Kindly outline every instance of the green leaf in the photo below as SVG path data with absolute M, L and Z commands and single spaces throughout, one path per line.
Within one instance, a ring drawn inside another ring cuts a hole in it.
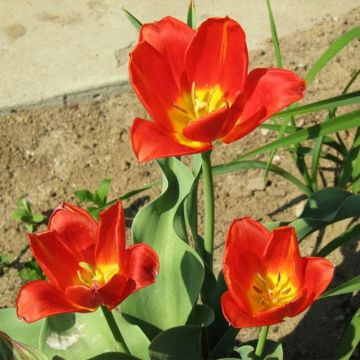
M 343 106 L 347 106 L 356 104 L 360 104 L 360 91 L 355 91 L 355 92 L 344 94 L 316 102 L 285 110 L 274 115 L 275 118 L 281 117 L 285 117 L 314 112 L 319 112 L 317 111 L 332 109 Z
M 251 169 L 266 169 L 267 163 L 262 161 L 252 160 L 236 160 L 229 163 L 225 164 L 218 165 L 213 167 L 213 174 L 216 175 L 239 171 L 243 171 Z M 281 176 L 291 182 L 301 190 L 305 195 L 310 195 L 310 191 L 305 184 L 295 177 L 290 173 L 278 166 L 271 164 L 269 170 L 274 173 Z
M 14 340 L 6 334 L 0 330 L 0 358 L 4 360 L 49 360 L 47 356 L 38 350 L 30 346 Z
M 331 59 L 348 44 L 355 39 L 359 38 L 360 34 L 360 27 L 354 27 L 342 35 L 336 40 L 331 45 L 322 55 L 310 69 L 305 77 L 306 82 L 308 87 L 316 76 Z
M 109 352 L 107 353 L 101 354 L 86 360 L 142 360 L 138 358 L 133 356 L 126 353 L 113 352 Z
M 45 220 L 45 216 L 41 214 L 34 214 L 32 217 L 32 221 L 37 224 L 41 223 Z
M 93 202 L 93 193 L 86 189 L 82 189 L 74 192 L 75 196 L 79 201 L 84 202 Z
M 358 309 L 345 331 L 345 332 L 336 352 L 336 359 L 341 360 L 349 360 L 354 351 L 357 347 L 360 341 L 360 309 Z
M 108 352 L 112 352 L 116 351 L 125 352 L 125 349 L 118 349 L 113 337 L 102 312 L 98 309 L 96 312 L 88 313 L 75 313 L 58 315 L 47 318 L 43 325 L 40 338 L 40 349 L 50 357 L 56 356 L 61 356 L 67 359 L 80 359 L 92 357 Z M 130 324 L 127 320 L 122 317 L 115 311 L 112 311 L 115 317 L 118 325 L 128 347 L 132 355 L 143 359 L 147 359 L 147 349 L 149 342 L 138 326 Z
M 100 183 L 96 193 L 95 193 L 100 200 L 100 204 L 98 205 L 102 206 L 102 205 L 106 204 L 107 197 L 108 195 L 111 184 L 111 179 L 103 179 Z
M 34 232 L 35 226 L 32 224 L 26 224 L 25 226 L 26 230 L 30 233 Z
M 240 354 L 240 358 L 243 360 L 254 360 L 255 358 L 255 349 L 253 346 L 249 345 L 244 345 L 234 349 L 234 351 L 238 352 Z
M 126 200 L 138 194 L 155 186 L 157 186 L 161 183 L 159 181 L 155 181 L 142 187 L 141 188 L 130 191 L 120 196 L 119 197 L 118 199 L 122 200 Z M 117 199 L 113 201 L 113 202 L 117 201 Z M 106 204 L 109 205 L 109 204 L 110 203 Z
M 163 331 L 154 338 L 149 347 L 150 360 L 185 359 L 202 359 L 201 335 L 202 331 L 200 327 L 194 326 L 179 326 Z
M 280 139 L 274 141 L 249 152 L 237 158 L 237 160 L 243 159 L 264 153 L 272 150 L 279 147 L 286 147 L 292 145 L 311 139 L 333 133 L 359 126 L 360 124 L 360 110 L 359 110 L 341 115 L 335 118 L 330 121 L 301 130 Z
M 187 25 L 191 27 L 192 29 L 196 29 L 196 11 L 195 7 L 194 0 L 190 0 L 187 17 Z
M 211 352 L 210 358 L 213 359 L 217 359 L 220 357 L 229 355 L 232 351 L 234 347 L 235 341 L 240 329 L 235 328 L 231 326 L 229 328 L 229 325 L 227 331 L 225 331 L 223 335 L 214 347 Z
M 133 15 L 127 10 L 124 8 L 122 8 L 123 11 L 130 22 L 135 28 L 138 32 L 142 26 L 142 23 Z
M 13 219 L 18 221 L 22 221 L 27 218 L 30 219 L 30 218 L 27 212 L 23 209 L 18 209 L 12 212 L 12 217 Z
M 355 292 L 360 290 L 360 275 L 359 275 L 357 276 L 356 276 L 350 280 L 343 283 L 335 288 L 328 291 L 322 295 L 322 299 L 324 297 L 330 297 L 335 296 L 342 295 Z
M 280 49 L 280 45 L 278 37 L 277 32 L 275 21 L 271 7 L 270 0 L 266 0 L 267 4 L 268 13 L 271 31 L 272 41 L 274 49 L 276 61 L 276 65 L 278 68 L 282 68 L 283 66 L 282 58 Z
M 179 227 L 184 226 L 184 201 L 191 191 L 195 178 L 190 170 L 175 158 L 157 160 L 163 175 L 163 192 L 157 199 L 140 210 L 135 217 L 132 228 L 133 243 L 148 243 L 157 253 L 160 260 L 160 272 L 154 284 L 132 295 L 120 305 L 122 312 L 131 316 L 141 322 L 146 333 L 153 337 L 158 331 L 185 324 L 193 307 L 197 300 L 204 277 L 204 267 L 200 257 L 187 243 L 187 239 L 179 237 Z M 185 234 L 186 230 L 182 229 L 181 233 Z
M 355 195 L 343 189 L 334 187 L 332 188 L 326 188 L 312 194 L 310 196 L 300 217 L 292 222 L 276 222 L 265 224 L 270 230 L 281 225 L 286 225 L 293 226 L 296 231 L 299 242 L 311 233 L 328 225 L 344 219 L 360 216 L 360 195 Z
M 23 343 L 35 348 L 38 348 L 39 342 L 39 336 L 44 320 L 40 320 L 36 322 L 30 324 L 18 319 L 15 308 L 7 308 L 5 309 L 0 309 L 0 323 L 1 331 L 4 331 L 5 333 L 16 341 Z
M 360 224 L 358 224 L 348 229 L 343 233 L 334 239 L 326 245 L 318 252 L 316 256 L 325 257 L 335 250 L 349 241 L 360 240 Z
M 193 309 L 187 321 L 186 325 L 190 325 L 202 327 L 206 327 L 210 326 L 213 322 L 215 318 L 213 310 L 209 307 L 204 305 L 196 304 Z

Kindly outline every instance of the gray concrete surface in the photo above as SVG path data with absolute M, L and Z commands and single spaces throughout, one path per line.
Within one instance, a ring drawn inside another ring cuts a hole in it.
M 0 113 L 36 104 L 63 104 L 74 102 L 82 98 L 115 91 L 128 81 L 127 62 L 129 49 L 136 38 L 136 32 L 122 13 L 121 8 L 125 7 L 144 22 L 150 22 L 169 14 L 185 19 L 189 0 L 169 1 L 165 0 L 0 0 Z M 342 0 L 339 7 L 339 0 L 273 0 L 272 4 L 278 27 L 279 35 L 283 36 L 298 30 L 306 29 L 327 16 L 337 17 L 360 5 L 360 0 Z M 241 23 L 247 33 L 248 45 L 250 49 L 258 48 L 270 35 L 265 0 L 216 0 L 196 0 L 199 22 L 210 16 L 219 16 L 230 15 Z

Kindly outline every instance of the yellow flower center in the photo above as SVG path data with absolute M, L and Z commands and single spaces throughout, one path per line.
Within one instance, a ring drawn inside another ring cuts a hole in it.
M 79 262 L 79 269 L 77 272 L 78 280 L 84 285 L 88 287 L 101 287 L 111 279 L 115 274 L 119 272 L 119 267 L 117 264 L 113 264 L 94 269 L 91 265 L 85 262 Z
M 192 84 L 191 91 L 183 94 L 174 102 L 172 107 L 168 111 L 169 117 L 171 120 L 175 134 L 179 142 L 192 147 L 201 146 L 200 142 L 190 140 L 183 136 L 182 131 L 188 124 L 215 111 L 225 107 L 228 107 L 229 105 L 221 88 L 219 85 L 197 89 L 194 81 Z
M 297 294 L 297 288 L 293 284 L 287 273 L 272 273 L 264 275 L 257 272 L 254 277 L 252 286 L 248 294 L 248 298 L 253 311 L 258 312 L 270 310 L 276 307 L 287 304 L 295 298 Z
M 171 115 L 183 118 L 182 123 L 186 117 L 188 123 L 196 120 L 228 105 L 223 92 L 219 85 L 209 88 L 196 89 L 195 83 L 193 81 L 190 93 L 186 93 L 181 96 L 174 104 L 174 109 L 170 110 L 172 111 Z

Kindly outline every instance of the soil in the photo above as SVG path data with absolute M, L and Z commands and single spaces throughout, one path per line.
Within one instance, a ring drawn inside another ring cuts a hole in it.
M 129 128 L 135 116 L 146 116 L 131 88 L 127 87 L 124 91 L 107 98 L 98 98 L 86 103 L 71 104 L 63 108 L 29 109 L 0 117 L 0 160 L 1 164 L 0 183 L 0 254 L 16 258 L 21 252 L 20 263 L 31 257 L 26 248 L 25 228 L 10 217 L 17 199 L 25 198 L 30 201 L 35 212 L 49 213 L 62 201 L 76 202 L 73 191 L 83 188 L 94 190 L 102 178 L 112 178 L 111 198 L 143 186 L 159 178 L 159 172 L 154 162 L 138 164 L 132 152 L 129 140 Z M 229 224 L 235 218 L 248 215 L 262 222 L 293 219 L 298 215 L 305 198 L 296 187 L 278 176 L 271 175 L 264 185 L 262 170 L 220 175 L 215 179 L 216 205 L 216 236 L 215 267 L 220 270 L 224 239 Z M 286 359 L 331 359 L 347 324 L 360 304 L 359 296 L 345 296 L 318 301 L 308 312 L 270 328 L 270 339 L 283 338 Z M 344 16 L 337 18 L 328 17 L 308 31 L 298 32 L 280 40 L 285 66 L 303 76 L 309 67 L 331 43 L 345 31 L 360 23 L 360 8 Z M 360 50 L 360 41 L 356 40 L 344 49 L 321 73 L 308 89 L 304 103 L 338 95 L 359 66 Z M 226 146 L 218 143 L 213 152 L 213 163 L 218 164 L 232 160 L 239 155 L 276 138 L 273 133 L 258 129 L 237 143 Z M 334 285 L 359 274 L 359 248 L 356 243 L 342 248 L 328 257 L 337 265 Z M 16 295 L 21 283 L 16 268 L 12 268 L 0 278 L 0 307 L 14 306 Z M 270 40 L 263 48 L 250 53 L 251 68 L 275 66 L 272 47 Z M 160 192 L 160 188 L 154 188 L 125 202 L 129 216 Z M 279 150 L 275 162 L 294 174 L 298 175 L 295 167 L 286 152 Z M 346 221 L 328 227 L 322 241 L 321 246 L 343 231 L 347 225 Z M 317 238 L 315 234 L 302 243 L 302 255 L 307 256 L 313 254 Z M 321 121 L 326 114 L 318 114 L 298 118 L 298 124 L 310 124 Z M 322 186 L 331 186 L 333 182 L 333 169 L 329 169 L 324 162 L 322 170 L 326 183 Z M 244 341 L 256 338 L 258 329 L 245 329 L 240 331 L 240 339 Z M 343 133 L 344 141 L 350 141 L 354 132 Z M 360 89 L 360 80 L 351 89 Z M 360 358 L 359 351 L 353 358 Z

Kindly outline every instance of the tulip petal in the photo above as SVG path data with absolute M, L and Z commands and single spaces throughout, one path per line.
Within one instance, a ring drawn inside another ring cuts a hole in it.
M 79 308 L 72 304 L 64 297 L 63 293 L 46 281 L 42 280 L 28 282 L 21 288 L 16 301 L 17 315 L 19 318 L 27 322 L 33 322 L 52 315 L 73 312 L 83 312 L 84 310 Z
M 299 250 L 298 243 L 294 227 L 280 227 L 273 230 L 272 235 L 263 260 L 268 272 L 273 273 L 285 273 L 292 279 L 292 283 L 297 287 L 299 287 L 303 280 L 304 273 L 304 269 Z
M 75 286 L 70 286 L 65 289 L 65 297 L 72 303 L 79 308 L 84 312 L 91 312 L 96 310 L 101 304 L 101 297 L 99 293 L 97 288 L 93 287 L 89 287 L 82 285 L 73 285 Z
M 222 137 L 233 127 L 240 115 L 242 110 L 242 106 L 243 102 L 241 92 L 237 97 L 237 98 L 234 104 L 229 108 L 224 107 L 205 116 L 195 121 L 190 123 L 184 128 L 183 133 L 187 138 L 198 141 L 205 142 L 211 142 Z
M 185 64 L 188 77 L 195 82 L 197 88 L 219 85 L 232 103 L 237 93 L 243 89 L 245 84 L 248 64 L 248 56 L 244 32 L 238 23 L 228 17 L 224 18 L 211 18 L 203 22 L 196 31 L 193 39 L 190 44 L 185 56 Z
M 143 25 L 140 31 L 139 38 L 139 42 L 145 41 L 150 44 L 160 53 L 165 57 L 173 73 L 174 79 L 179 80 L 181 73 L 184 69 L 185 51 L 189 44 L 193 36 L 194 32 L 188 25 L 175 18 L 168 16 L 156 22 Z
M 222 139 L 226 143 L 230 143 L 239 139 L 246 135 L 270 117 L 292 103 L 303 98 L 305 89 L 305 81 L 292 72 L 287 70 L 272 68 L 260 68 L 252 70 L 248 77 L 245 92 L 247 100 L 242 113 L 238 121 L 232 130 Z
M 53 230 L 48 230 L 43 232 L 28 235 L 30 247 L 33 254 L 39 265 L 51 283 L 52 284 L 62 289 L 71 284 L 76 276 L 76 274 L 78 267 L 78 263 L 77 259 L 69 249 L 65 247 L 63 243 L 58 240 L 57 233 Z
M 176 140 L 173 134 L 163 131 L 157 124 L 140 118 L 136 118 L 131 129 L 131 137 L 133 150 L 139 162 L 141 162 L 163 157 L 187 155 L 206 151 L 211 149 L 211 145 L 188 140 L 189 144 L 193 145 L 194 147 L 187 146 L 180 143 Z
M 333 278 L 335 267 L 331 262 L 326 259 L 319 257 L 307 257 L 302 259 L 303 261 L 303 265 L 305 268 L 305 273 L 303 287 L 306 291 L 306 296 L 303 296 L 302 304 L 299 304 L 294 315 L 298 314 L 304 310 L 314 302 L 327 288 L 331 282 Z
M 137 244 L 127 249 L 128 263 L 128 278 L 135 283 L 135 287 L 132 291 L 138 290 L 153 283 L 154 282 L 159 271 L 159 259 L 156 253 L 149 245 L 145 244 Z M 132 288 L 133 284 L 130 284 L 130 288 Z
M 136 93 L 145 108 L 155 122 L 168 131 L 173 131 L 173 126 L 168 115 L 168 110 L 172 108 L 174 103 L 180 95 L 180 91 L 177 84 L 180 79 L 175 79 L 166 58 L 147 42 L 140 42 L 130 55 L 129 69 L 131 82 Z
M 96 239 L 97 227 L 96 221 L 84 210 L 78 207 L 68 203 L 64 203 L 53 212 L 49 220 L 49 229 L 55 230 L 58 238 L 73 254 L 74 256 L 78 257 L 78 261 L 85 261 L 91 264 L 94 262 L 93 253 Z
M 95 261 L 98 268 L 108 265 L 114 264 L 118 264 L 121 266 L 125 251 L 126 235 L 124 212 L 121 202 L 119 201 L 113 205 L 101 212 L 98 227 L 97 240 L 95 250 Z
M 127 278 L 126 278 L 120 274 L 116 274 L 102 287 L 98 291 L 101 298 L 101 302 L 108 307 L 109 310 L 111 310 L 122 302 L 130 293 L 128 289 L 129 286 Z M 135 288 L 135 285 L 133 281 L 130 282 L 133 283 L 133 287 Z

